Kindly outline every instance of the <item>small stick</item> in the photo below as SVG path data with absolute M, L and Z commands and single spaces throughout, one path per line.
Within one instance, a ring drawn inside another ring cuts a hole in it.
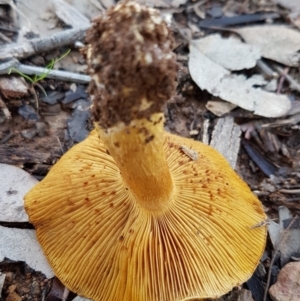
M 203 5 L 210 1 L 211 0 L 203 0 L 199 2 L 198 2 L 188 5 L 186 9 L 188 10 L 193 9 L 196 7 L 198 7 L 198 8 Z
M 14 137 L 15 134 L 12 132 L 9 133 L 9 134 L 4 137 L 4 138 L 0 140 L 0 144 L 4 144 L 8 141 L 13 137 Z
M 91 78 L 87 75 L 76 73 L 65 71 L 49 69 L 46 68 L 33 66 L 22 64 L 17 60 L 13 59 L 8 62 L 1 64 L 0 65 L 0 74 L 6 74 L 10 72 L 8 71 L 15 72 L 14 70 L 9 70 L 12 68 L 16 69 L 20 72 L 27 75 L 39 75 L 37 76 L 44 75 L 46 72 L 47 76 L 45 77 L 59 80 L 72 82 L 85 84 L 90 82 Z
M 10 40 L 12 39 L 10 39 L 7 37 L 2 33 L 0 33 L 0 40 L 1 38 L 4 42 L 9 43 L 13 42 Z
M 260 60 L 257 61 L 257 65 L 259 69 L 269 77 L 273 78 L 277 78 L 279 77 L 278 73 L 271 69 L 272 68 L 268 66 L 264 61 L 260 59 Z
M 282 87 L 285 80 L 288 74 L 289 70 L 289 69 L 290 68 L 286 67 L 281 74 L 277 89 L 276 93 L 279 94 L 281 93 Z
M 62 154 L 64 154 L 64 151 L 60 140 L 58 136 L 56 136 L 58 142 L 60 147 L 61 153 Z
M 289 83 L 292 89 L 296 90 L 296 91 L 300 92 L 300 84 L 291 76 L 287 74 L 285 74 L 285 77 L 286 79 Z M 280 74 L 284 74 L 284 69 L 283 69 L 275 64 L 273 64 L 273 66 Z
M 300 189 L 282 189 L 278 191 L 282 192 L 280 193 L 291 194 L 299 194 L 300 193 Z
M 5 114 L 6 119 L 10 119 L 11 118 L 11 114 L 3 100 L 2 100 L 0 96 L 0 108 L 2 109 L 4 116 Z
M 1 49 L 0 56 L 0 60 L 4 60 L 14 58 L 25 58 L 37 53 L 54 49 L 67 45 L 72 45 L 78 40 L 82 40 L 85 36 L 86 31 L 89 27 L 89 25 L 84 27 L 73 29 L 65 30 L 47 37 L 39 38 L 34 39 L 20 43 L 13 43 L 6 45 Z
M 62 297 L 62 301 L 66 301 L 69 295 L 70 291 L 67 287 L 64 287 L 63 296 Z
M 268 290 L 270 285 L 271 273 L 272 267 L 273 265 L 278 252 L 281 245 L 284 241 L 289 230 L 297 219 L 298 217 L 298 215 L 296 215 L 291 221 L 286 229 L 284 229 L 280 235 L 280 238 L 278 244 L 275 249 L 274 252 L 273 256 L 270 263 L 269 271 L 268 271 L 266 287 L 264 292 L 263 301 L 266 301 L 267 299 Z
M 204 121 L 202 127 L 202 142 L 208 145 L 209 143 L 209 136 L 208 131 L 210 123 L 209 124 L 209 119 L 204 119 Z

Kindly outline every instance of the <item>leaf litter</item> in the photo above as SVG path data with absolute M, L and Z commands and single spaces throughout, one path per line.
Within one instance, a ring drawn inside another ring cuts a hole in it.
M 200 63 L 204 62 L 205 72 L 210 68 L 213 68 L 206 74 L 199 74 L 199 70 L 195 70 L 190 74 L 194 80 L 202 90 L 206 90 L 211 93 L 210 102 L 207 102 L 207 109 L 211 108 L 213 114 L 207 116 L 213 116 L 213 120 L 218 114 L 218 110 L 220 115 L 232 114 L 232 116 L 239 116 L 234 114 L 239 110 L 236 106 L 243 108 L 260 116 L 281 118 L 289 109 L 289 114 L 293 115 L 294 110 L 287 95 L 279 95 L 264 91 L 264 87 L 268 82 L 268 78 L 264 78 L 258 74 L 253 74 L 253 70 L 257 71 L 256 64 L 261 56 L 279 62 L 283 59 L 294 62 L 294 58 L 297 58 L 293 47 L 290 48 L 291 52 L 285 52 L 288 54 L 287 58 L 284 58 L 285 53 L 279 51 L 273 58 L 267 56 L 270 49 L 265 49 L 263 44 L 257 45 L 258 41 L 250 42 L 250 38 L 242 37 L 246 43 L 241 42 L 240 40 L 232 37 L 225 39 L 218 34 L 202 39 L 203 47 L 202 51 L 204 58 L 194 53 L 191 45 L 191 56 L 195 55 L 199 62 L 195 69 L 200 69 L 204 67 Z M 188 125 L 192 128 L 197 126 L 195 131 L 200 134 L 196 138 L 200 137 L 205 132 L 205 125 L 207 122 L 207 133 L 212 117 L 204 119 L 203 126 L 199 126 L 199 112 L 193 112 L 192 124 L 186 124 L 185 119 L 175 120 L 179 115 L 170 116 L 177 110 L 181 110 L 180 104 L 175 103 L 173 107 L 168 108 L 167 120 L 169 126 L 181 122 L 182 126 L 181 135 Z M 83 12 L 83 14 L 89 17 L 95 13 L 94 6 L 100 10 L 104 7 L 108 7 L 112 1 L 103 1 L 99 2 L 94 0 L 89 2 L 85 8 L 89 10 L 89 13 Z M 215 11 L 214 4 L 211 4 L 211 1 L 200 1 L 202 15 L 210 15 L 210 13 Z M 85 123 L 87 116 L 79 114 L 76 118 L 78 117 L 79 129 L 85 129 Z M 178 1 L 174 0 L 171 5 L 180 7 L 182 13 L 184 9 L 185 1 Z M 165 1 L 152 1 L 155 4 L 152 6 L 169 7 Z M 57 96 L 58 100 L 53 100 L 56 106 L 63 103 L 61 96 Z M 203 81 L 202 77 L 207 77 L 203 84 L 199 84 L 194 78 L 200 77 L 199 82 Z M 257 26 L 256 33 L 258 36 L 260 33 L 259 27 L 262 28 L 269 25 L 264 25 Z M 276 48 L 283 42 L 278 37 L 272 37 L 279 43 Z M 81 108 L 76 107 L 73 112 L 76 116 L 76 110 L 86 112 Z M 200 26 L 194 23 L 189 20 L 189 24 L 196 28 Z M 238 32 L 246 28 L 241 28 L 233 30 L 242 36 L 243 34 Z M 289 124 L 289 128 L 292 126 L 297 127 L 296 121 L 292 121 L 292 124 Z M 68 1 L 74 5 L 83 1 Z M 222 16 L 222 10 L 218 9 L 218 18 Z M 251 294 L 248 290 L 248 296 L 245 300 L 251 300 Z M 53 28 L 47 27 L 45 31 L 52 32 Z M 240 20 L 243 24 L 244 17 L 240 14 Z M 247 1 L 242 5 L 246 7 L 250 1 Z M 191 100 L 185 96 L 185 103 Z M 225 133 L 220 136 L 219 140 L 224 138 Z M 250 74 L 244 71 L 251 68 Z M 257 139 L 257 135 L 249 138 L 250 139 Z M 218 75 L 215 82 L 213 75 Z M 53 13 L 56 19 L 59 14 Z M 72 61 L 68 56 L 67 58 L 72 65 Z M 258 175 L 257 171 L 253 171 L 254 175 Z M 12 287 L 10 292 L 14 293 L 14 288 Z M 49 117 L 56 119 L 55 115 Z M 198 34 L 202 34 L 199 28 Z M 271 37 L 265 37 L 266 41 Z M 287 47 L 283 47 L 285 51 L 287 51 Z M 215 97 L 221 101 L 215 101 Z M 205 82 L 210 80 L 211 84 Z M 220 107 L 225 104 L 229 106 Z M 227 2 L 235 3 L 232 0 Z M 228 91 L 230 88 L 235 91 Z M 223 10 L 227 10 L 224 5 Z M 252 48 L 252 53 L 248 51 Z M 272 91 L 277 91 L 273 87 Z M 284 89 L 285 94 L 288 89 Z M 208 58 L 209 64 L 205 58 Z M 240 71 L 238 72 L 229 72 L 231 71 Z M 220 121 L 226 118 L 222 117 Z M 261 104 L 266 101 L 265 105 Z M 198 47 L 200 48 L 200 40 Z M 287 45 L 290 42 L 286 41 Z M 234 152 L 237 154 L 238 150 Z M 82 300 L 80 297 L 76 298 Z M 222 301 L 226 299 L 221 298 Z M 61 1 L 55 1 L 58 3 Z
M 256 65 L 257 60 L 261 58 L 260 49 L 255 46 L 249 45 L 240 41 L 239 39 L 231 37 L 227 38 L 223 38 L 220 34 L 213 34 L 193 42 L 195 43 L 200 51 L 210 59 L 220 65 L 229 70 L 235 70 L 235 71 L 252 68 Z
M 261 55 L 265 58 L 273 60 L 287 66 L 295 67 L 299 67 L 300 57 L 300 34 L 299 30 L 294 29 L 287 26 L 281 25 L 259 25 L 257 26 L 243 27 L 234 30 L 245 40 L 247 44 L 257 47 L 261 51 Z
M 232 103 L 242 108 L 260 116 L 269 117 L 280 117 L 285 115 L 289 111 L 291 104 L 287 95 L 277 95 L 273 93 L 267 92 L 258 87 L 254 87 L 262 80 L 257 81 L 257 77 L 253 77 L 247 78 L 244 74 L 237 75 L 232 73 L 219 64 L 210 59 L 201 52 L 197 46 L 197 42 L 193 41 L 190 45 L 189 70 L 191 76 L 194 81 L 202 90 L 206 90 L 214 96 L 219 97 L 224 100 Z

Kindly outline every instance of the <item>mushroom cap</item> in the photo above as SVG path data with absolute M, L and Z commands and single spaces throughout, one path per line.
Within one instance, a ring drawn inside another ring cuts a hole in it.
M 266 227 L 254 227 L 265 219 L 263 209 L 258 199 L 253 195 L 248 187 L 230 167 L 226 160 L 216 151 L 209 146 L 192 140 L 165 133 L 164 150 L 174 184 L 173 202 L 168 210 L 160 214 L 154 214 L 142 207 L 136 202 L 123 181 L 119 169 L 94 130 L 88 138 L 68 151 L 50 171 L 46 178 L 25 196 L 25 206 L 31 222 L 36 228 L 38 239 L 56 274 L 67 287 L 73 291 L 94 300 L 171 301 L 198 298 L 213 298 L 222 295 L 248 279 L 254 271 L 264 250 L 266 235 Z M 183 147 L 197 153 L 199 158 L 195 161 L 183 151 Z

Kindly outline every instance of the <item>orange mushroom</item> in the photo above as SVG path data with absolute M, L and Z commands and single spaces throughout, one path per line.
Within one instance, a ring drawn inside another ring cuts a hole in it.
M 69 289 L 96 301 L 171 301 L 218 297 L 247 280 L 252 275 L 265 248 L 266 227 L 255 227 L 265 219 L 263 208 L 258 200 L 220 154 L 210 147 L 199 142 L 173 135 L 164 131 L 164 120 L 163 111 L 167 101 L 174 94 L 176 67 L 175 57 L 172 51 L 173 41 L 170 31 L 156 10 L 150 9 L 129 1 L 120 3 L 95 20 L 87 36 L 87 60 L 92 82 L 90 89 L 94 104 L 92 109 L 96 128 L 85 140 L 69 150 L 51 170 L 45 179 L 33 188 L 25 197 L 25 206 L 30 219 L 36 229 L 38 239 L 56 274 Z

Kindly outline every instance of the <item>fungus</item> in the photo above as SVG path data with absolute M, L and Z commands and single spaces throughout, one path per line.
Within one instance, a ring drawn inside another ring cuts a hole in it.
M 45 179 L 35 186 L 25 197 L 25 206 L 31 221 L 35 226 L 38 239 L 55 273 L 68 288 L 77 293 L 97 301 L 165 301 L 186 300 L 218 297 L 244 282 L 252 275 L 264 250 L 266 235 L 266 227 L 256 227 L 266 218 L 260 202 L 219 153 L 207 145 L 165 132 L 163 111 L 167 101 L 174 94 L 176 67 L 175 56 L 172 52 L 173 42 L 170 31 L 156 10 L 147 8 L 130 1 L 120 3 L 95 20 L 87 35 L 88 48 L 86 52 L 89 72 L 92 78 L 90 89 L 94 104 L 92 110 L 96 129 L 82 142 L 70 149 L 51 170 Z

